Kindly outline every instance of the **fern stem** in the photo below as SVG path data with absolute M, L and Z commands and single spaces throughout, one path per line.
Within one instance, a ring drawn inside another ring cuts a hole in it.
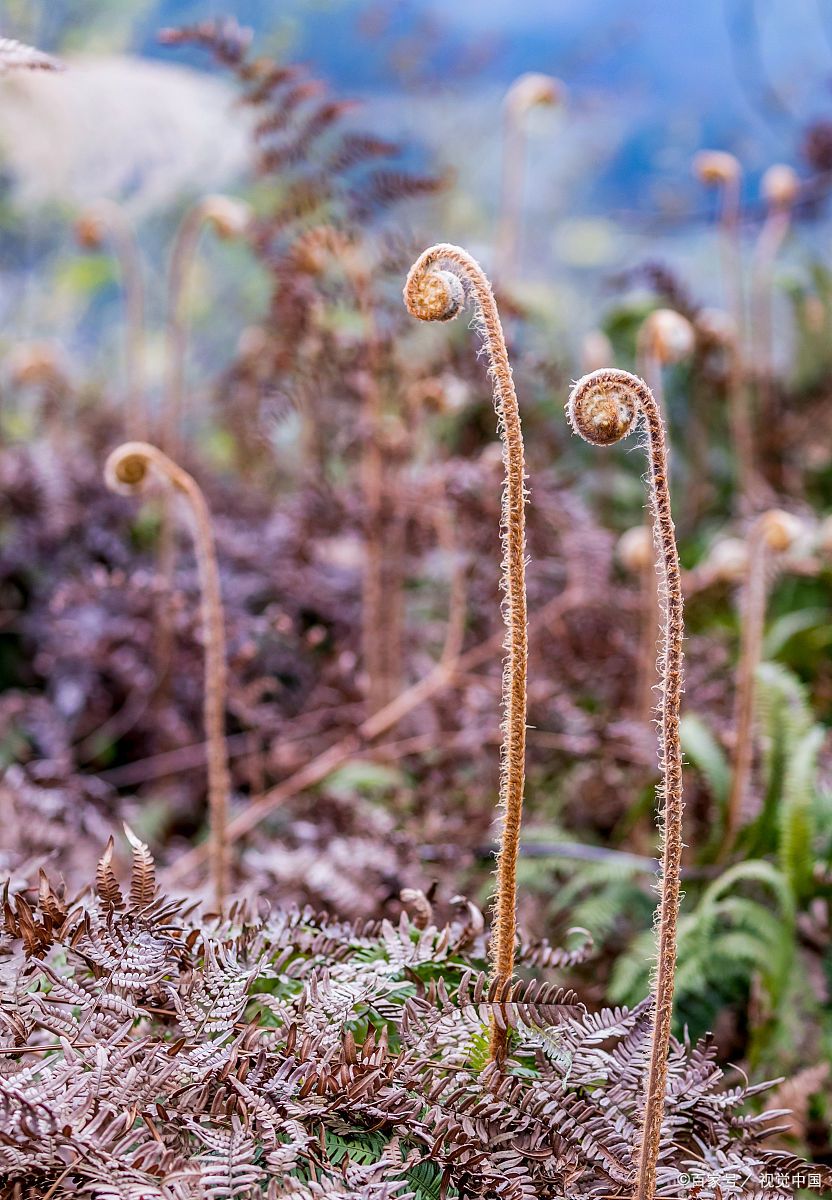
M 737 466 L 737 498 L 740 511 L 753 507 L 757 493 L 757 481 L 754 430 L 747 388 L 745 354 L 745 321 L 743 287 L 743 272 L 740 215 L 742 172 L 740 164 L 733 155 L 719 151 L 703 151 L 694 159 L 694 171 L 705 185 L 718 187 L 721 192 L 719 223 L 722 264 L 726 305 L 733 319 L 736 333 L 730 356 L 728 389 L 728 413 L 731 437 Z
M 503 148 L 499 221 L 496 241 L 494 277 L 498 287 L 503 288 L 511 282 L 510 275 L 519 262 L 526 152 L 525 118 L 531 109 L 542 106 L 555 107 L 565 99 L 564 84 L 551 76 L 534 72 L 519 75 L 508 88 L 503 101 Z
M 799 191 L 798 179 L 790 167 L 776 163 L 766 171 L 762 181 L 762 192 L 767 205 L 767 214 L 753 251 L 751 295 L 752 299 L 752 335 L 758 394 L 758 410 L 763 420 L 771 418 L 772 388 L 774 373 L 772 346 L 774 289 L 773 284 L 774 262 L 790 230 L 793 206 Z
M 167 280 L 167 323 L 166 328 L 168 359 L 167 391 L 162 432 L 164 451 L 174 459 L 179 457 L 185 386 L 185 364 L 188 336 L 186 313 L 186 288 L 203 228 L 209 225 L 221 239 L 227 240 L 244 235 L 250 220 L 250 210 L 243 201 L 221 195 L 209 195 L 203 197 L 186 211 L 174 236 L 169 257 Z
M 733 719 L 733 769 L 719 859 L 723 860 L 731 851 L 740 826 L 754 758 L 754 718 L 757 672 L 761 658 L 772 557 L 791 548 L 799 529 L 799 522 L 790 514 L 772 508 L 757 518 L 750 532 L 748 570 L 741 608 L 741 644 L 738 664 Z
M 113 201 L 99 200 L 83 213 L 76 223 L 76 235 L 83 248 L 98 249 L 103 243 L 105 233 L 109 234 L 120 272 L 124 304 L 124 317 L 125 429 L 130 440 L 145 440 L 149 431 L 149 417 L 144 381 L 143 343 L 145 319 L 145 302 L 139 246 L 134 226 L 124 209 Z
M 227 833 L 230 786 L 230 776 L 225 735 L 226 658 L 224 623 L 219 572 L 209 510 L 203 494 L 194 478 L 154 445 L 136 442 L 122 445 L 110 454 L 105 467 L 105 479 L 112 490 L 129 494 L 141 489 L 152 469 L 177 492 L 184 496 L 192 513 L 194 542 L 201 592 L 201 608 L 204 645 L 204 690 L 203 705 L 208 775 L 209 855 L 215 900 L 221 907 L 228 892 L 229 864 L 229 841 Z
M 647 382 L 655 401 L 662 424 L 666 426 L 666 415 L 663 372 L 664 367 L 684 360 L 693 352 L 695 341 L 693 328 L 688 320 L 674 309 L 659 308 L 651 312 L 641 325 L 637 339 L 637 360 L 639 375 Z M 657 632 L 661 626 L 661 612 L 658 580 L 655 569 L 648 561 L 648 568 L 642 579 L 645 590 L 638 672 L 638 716 L 647 723 L 651 722 L 655 706 L 655 689 L 657 681 Z M 644 518 L 651 529 L 653 519 L 652 510 L 648 508 Z
M 683 608 L 679 560 L 671 511 L 666 434 L 660 410 L 650 389 L 637 377 L 618 369 L 602 369 L 577 381 L 566 409 L 573 430 L 593 445 L 612 445 L 632 431 L 642 416 L 646 425 L 650 496 L 663 622 L 662 635 L 659 748 L 661 781 L 658 793 L 663 809 L 663 839 L 658 918 L 658 954 L 653 986 L 653 1025 L 635 1193 L 636 1200 L 654 1200 L 664 1111 L 676 962 L 682 850 L 682 758 L 679 722 L 682 676 Z
M 477 308 L 478 327 L 486 350 L 502 442 L 505 471 L 501 525 L 503 558 L 501 585 L 505 596 L 504 611 L 506 630 L 502 701 L 504 717 L 499 799 L 503 819 L 497 873 L 494 934 L 492 941 L 492 977 L 500 987 L 508 987 L 514 972 L 516 932 L 516 880 L 525 773 L 528 638 L 525 575 L 525 460 L 519 408 L 500 318 L 490 284 L 481 267 L 464 249 L 443 243 L 424 251 L 409 272 L 403 293 L 409 313 L 421 320 L 451 320 L 463 310 L 467 286 Z M 499 1065 L 505 1060 L 508 1034 L 492 1022 L 490 1055 Z

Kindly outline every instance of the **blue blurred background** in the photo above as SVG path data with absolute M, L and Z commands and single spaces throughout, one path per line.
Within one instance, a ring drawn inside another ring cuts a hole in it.
M 175 50 L 158 44 L 157 30 L 230 13 L 253 30 L 257 48 L 310 66 L 337 94 L 361 100 L 360 126 L 404 141 L 413 164 L 451 173 L 453 185 L 418 225 L 426 237 L 463 241 L 488 264 L 492 257 L 501 153 L 500 101 L 509 83 L 523 71 L 543 71 L 562 79 L 569 95 L 566 107 L 529 113 L 521 268 L 526 294 L 567 347 L 598 320 L 616 276 L 646 261 L 659 261 L 680 272 L 704 302 L 720 302 L 718 258 L 713 228 L 714 200 L 692 176 L 690 159 L 702 147 L 729 149 L 743 164 L 744 226 L 751 241 L 763 215 L 757 192 L 761 173 L 775 161 L 791 164 L 811 187 L 778 271 L 797 280 L 812 257 L 825 256 L 829 235 L 824 200 L 832 159 L 832 8 L 822 0 L 704 0 L 585 0 L 461 0 L 452 6 L 427 0 L 288 0 L 241 0 L 233 5 L 195 0 L 2 0 L 0 31 L 63 55 L 71 69 L 55 79 L 20 75 L 0 82 L 0 244 L 6 267 L 0 302 L 4 337 L 56 337 L 107 369 L 117 299 L 107 291 L 107 263 L 78 255 L 72 247 L 71 220 L 82 205 L 102 194 L 125 202 L 140 224 L 147 255 L 157 261 L 183 203 L 208 189 L 246 189 L 248 114 L 239 108 L 233 84 L 193 49 Z M 207 369 L 215 368 L 264 297 L 260 282 L 235 247 L 209 247 L 200 321 L 209 329 L 219 300 L 225 317 L 203 346 Z M 223 258 L 223 270 L 212 268 L 210 256 Z

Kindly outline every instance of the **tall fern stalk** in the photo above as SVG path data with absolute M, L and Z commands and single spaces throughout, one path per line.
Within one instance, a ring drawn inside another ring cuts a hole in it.
M 776 556 L 790 549 L 799 531 L 799 522 L 793 515 L 772 508 L 760 515 L 752 527 L 749 537 L 748 570 L 741 607 L 741 642 L 734 704 L 733 727 L 734 735 L 732 773 L 720 858 L 725 858 L 730 853 L 740 827 L 754 759 L 754 720 L 757 672 L 761 661 L 766 611 L 770 581 Z
M 405 304 L 412 316 L 424 321 L 449 321 L 464 309 L 467 288 L 476 306 L 478 326 L 486 351 L 502 442 L 505 471 L 501 525 L 506 659 L 504 665 L 502 697 L 504 719 L 501 757 L 500 802 L 503 822 L 497 866 L 494 931 L 492 939 L 492 977 L 502 987 L 509 987 L 514 971 L 516 932 L 516 880 L 525 773 L 528 638 L 525 575 L 525 460 L 519 409 L 503 331 L 491 286 L 481 267 L 464 249 L 443 243 L 424 251 L 409 272 L 404 291 Z M 507 1032 L 492 1022 L 490 1051 L 492 1059 L 501 1065 L 507 1053 Z
M 728 402 L 730 428 L 737 469 L 737 484 L 739 507 L 745 509 L 753 505 L 757 490 L 755 438 L 746 380 L 742 247 L 740 226 L 742 171 L 739 161 L 731 154 L 721 151 L 701 151 L 694 159 L 694 172 L 705 185 L 721 189 L 719 223 L 726 304 L 734 322 L 736 332 L 729 365 Z
M 167 314 L 168 372 L 163 433 L 163 444 L 166 452 L 175 458 L 179 456 L 179 447 L 185 392 L 185 364 L 188 336 L 186 305 L 187 284 L 203 228 L 210 227 L 223 241 L 242 236 L 247 230 L 251 216 L 248 205 L 237 199 L 221 195 L 209 195 L 202 198 L 185 213 L 174 236 L 169 259 L 167 281 Z
M 663 371 L 665 367 L 679 363 L 692 354 L 695 347 L 695 335 L 692 325 L 684 316 L 672 309 L 657 309 L 650 313 L 640 327 L 637 339 L 637 368 L 641 377 L 646 381 L 654 397 L 661 420 L 666 423 Z M 657 633 L 661 618 L 659 584 L 650 555 L 647 559 L 647 569 L 643 579 L 645 597 L 639 654 L 638 699 L 638 715 L 646 722 L 651 721 L 655 704 Z M 649 527 L 652 523 L 652 514 L 648 509 L 645 517 Z
M 648 479 L 663 621 L 661 657 L 659 663 L 661 682 L 659 750 L 660 757 L 663 846 L 658 917 L 658 953 L 653 985 L 653 1023 L 635 1196 L 635 1200 L 654 1200 L 664 1111 L 676 963 L 682 847 L 682 759 L 679 724 L 682 675 L 683 609 L 678 552 L 671 512 L 666 435 L 660 410 L 650 389 L 641 379 L 622 370 L 602 369 L 580 379 L 574 386 L 566 410 L 573 431 L 595 446 L 613 445 L 632 431 L 642 417 L 647 429 Z
M 516 78 L 506 92 L 503 103 L 503 151 L 499 222 L 495 251 L 495 281 L 500 288 L 507 285 L 519 259 L 526 152 L 525 120 L 529 112 L 536 107 L 554 107 L 563 102 L 565 95 L 563 84 L 558 80 L 545 74 L 530 72 Z
M 171 246 L 167 276 L 167 384 L 161 434 L 164 451 L 174 460 L 180 458 L 185 387 L 188 328 L 186 305 L 188 282 L 203 229 L 209 226 L 223 241 L 243 236 L 249 227 L 251 212 L 247 204 L 238 199 L 222 195 L 206 195 L 188 209 L 179 224 Z M 158 542 L 157 569 L 162 585 L 161 603 L 157 615 L 155 654 L 158 698 L 163 696 L 168 683 L 173 637 L 168 611 L 168 598 L 172 588 L 175 557 L 174 535 L 169 512 L 163 507 Z
M 97 250 L 102 248 L 106 237 L 110 238 L 120 274 L 124 306 L 125 429 L 130 440 L 145 440 L 149 432 L 149 418 L 144 383 L 143 343 L 145 318 L 145 301 L 140 252 L 135 228 L 124 208 L 109 199 L 98 200 L 82 213 L 75 225 L 77 240 L 84 249 Z
M 111 453 L 105 466 L 105 478 L 111 489 L 123 494 L 140 492 L 153 471 L 174 490 L 185 497 L 193 518 L 194 541 L 200 585 L 204 650 L 204 685 L 203 712 L 207 750 L 210 867 L 216 903 L 221 907 L 228 892 L 229 862 L 229 844 L 227 833 L 230 786 L 230 778 L 224 724 L 226 685 L 226 659 L 224 622 L 218 566 L 209 510 L 203 494 L 195 480 L 159 449 L 147 443 L 131 442 L 120 446 Z
M 761 191 L 768 211 L 754 249 L 752 279 L 752 305 L 754 358 L 757 374 L 760 413 L 764 420 L 771 417 L 772 388 L 774 369 L 772 353 L 774 288 L 773 275 L 775 260 L 789 232 L 794 205 L 799 195 L 799 181 L 793 169 L 783 164 L 775 164 L 767 170 L 762 180 Z

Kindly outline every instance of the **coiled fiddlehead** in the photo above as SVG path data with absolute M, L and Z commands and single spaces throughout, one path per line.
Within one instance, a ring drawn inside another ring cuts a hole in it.
M 525 460 L 519 408 L 500 318 L 490 284 L 481 267 L 463 248 L 441 243 L 425 251 L 409 271 L 404 291 L 405 304 L 412 316 L 425 321 L 453 319 L 464 309 L 467 287 L 476 305 L 479 328 L 487 354 L 505 466 L 501 527 L 503 556 L 501 585 L 505 596 L 504 615 L 507 630 L 502 696 L 504 720 L 501 757 L 500 802 L 503 824 L 497 867 L 494 935 L 492 941 L 492 969 L 494 978 L 508 987 L 514 971 L 516 931 L 516 879 L 525 772 L 528 637 L 525 577 Z M 506 1055 L 507 1035 L 494 1024 L 491 1033 L 491 1056 L 500 1063 Z
M 228 891 L 229 849 L 227 834 L 230 782 L 224 723 L 226 684 L 226 660 L 224 623 L 219 573 L 209 510 L 203 494 L 193 477 L 155 446 L 141 442 L 129 442 L 115 449 L 107 459 L 104 472 L 107 485 L 118 493 L 132 495 L 142 490 L 154 472 L 187 500 L 194 521 L 194 540 L 200 584 L 205 661 L 203 712 L 207 747 L 208 797 L 211 872 L 217 906 L 221 906 Z
M 682 674 L 683 610 L 679 560 L 670 503 L 666 435 L 660 410 L 650 390 L 641 379 L 619 369 L 601 369 L 577 381 L 567 404 L 567 415 L 574 432 L 593 445 L 612 445 L 628 435 L 643 418 L 646 426 L 650 497 L 662 609 L 662 651 L 660 659 L 660 726 L 659 743 L 661 778 L 659 794 L 663 810 L 663 845 L 658 918 L 658 955 L 653 985 L 654 997 L 653 1027 L 635 1200 L 654 1200 L 660 1147 L 675 976 L 682 847 L 682 760 L 679 725 Z

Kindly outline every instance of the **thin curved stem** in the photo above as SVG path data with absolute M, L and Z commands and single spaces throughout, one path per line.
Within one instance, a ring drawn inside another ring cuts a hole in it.
M 500 782 L 500 805 L 503 823 L 498 861 L 492 958 L 492 977 L 507 986 L 514 973 L 516 930 L 516 880 L 525 775 L 528 639 L 525 576 L 525 459 L 519 408 L 501 323 L 491 286 L 480 266 L 464 249 L 442 243 L 425 251 L 410 269 L 403 294 L 410 314 L 422 320 L 450 320 L 463 310 L 466 286 L 475 301 L 479 328 L 487 354 L 505 466 L 501 527 L 503 557 L 501 566 L 506 630 L 502 699 L 504 719 Z M 491 1025 L 491 1057 L 500 1064 L 504 1060 L 507 1046 L 507 1032 Z
M 753 759 L 753 740 L 752 731 L 755 697 L 755 679 L 760 660 L 768 589 L 767 582 L 767 543 L 758 522 L 751 534 L 749 550 L 749 570 L 742 602 L 742 631 L 738 675 L 734 706 L 733 729 L 734 733 L 733 768 L 720 856 L 724 858 L 730 851 L 740 825 Z
M 648 480 L 662 611 L 662 653 L 659 663 L 661 681 L 659 711 L 660 723 L 659 748 L 661 779 L 657 794 L 661 803 L 663 839 L 654 995 L 653 1025 L 635 1194 L 636 1200 L 654 1200 L 664 1111 L 676 963 L 682 851 L 682 757 L 679 725 L 682 682 L 683 608 L 679 559 L 671 510 L 666 435 L 661 413 L 652 392 L 642 380 L 622 370 L 604 369 L 578 380 L 570 398 L 568 412 L 573 429 L 592 444 L 612 444 L 628 434 L 642 416 L 647 429 Z
M 503 101 L 503 146 L 501 172 L 500 203 L 495 251 L 494 277 L 498 287 L 503 288 L 511 281 L 512 272 L 516 272 L 521 251 L 522 210 L 527 154 L 527 140 L 525 120 L 530 110 L 539 106 L 555 106 L 564 99 L 564 89 L 560 81 L 548 75 L 530 71 L 517 77 L 507 91 Z
M 723 182 L 720 220 L 723 268 L 727 306 L 735 324 L 736 336 L 730 359 L 729 390 L 729 419 L 737 466 L 737 478 L 740 509 L 754 505 L 757 487 L 753 422 L 749 402 L 744 348 L 746 327 L 743 294 L 743 275 L 740 219 L 741 177 L 737 175 Z
M 162 442 L 167 453 L 175 458 L 179 456 L 184 399 L 185 363 L 188 338 L 185 305 L 186 283 L 206 217 L 205 203 L 200 201 L 186 212 L 175 234 L 170 253 L 167 282 L 167 314 L 168 373 L 162 436 Z
M 203 227 L 210 225 L 220 239 L 227 240 L 242 236 L 250 225 L 251 213 L 247 204 L 232 197 L 221 195 L 206 195 L 194 204 L 184 215 L 174 236 L 171 248 L 167 276 L 167 326 L 168 374 L 162 434 L 164 450 L 175 459 L 179 456 L 185 388 L 185 365 L 188 337 L 186 306 L 187 283 Z
M 196 480 L 159 449 L 147 443 L 125 443 L 111 453 L 105 468 L 105 479 L 114 490 L 132 492 L 143 484 L 150 469 L 154 469 L 176 491 L 185 496 L 193 518 L 194 542 L 201 593 L 201 609 L 204 646 L 204 685 L 203 714 L 206 739 L 211 872 L 217 906 L 222 906 L 228 891 L 229 869 L 229 845 L 227 830 L 231 784 L 225 735 L 225 702 L 227 678 L 224 622 L 219 571 L 209 509 Z
M 764 418 L 771 414 L 772 384 L 774 373 L 772 349 L 773 323 L 773 273 L 775 261 L 789 231 L 791 220 L 791 209 L 781 207 L 772 209 L 767 216 L 754 249 L 752 272 L 753 338 L 755 363 L 759 397 L 759 410 Z
M 661 624 L 661 613 L 659 591 L 660 587 L 655 568 L 648 562 L 642 574 L 642 585 L 643 601 L 637 674 L 637 703 L 636 710 L 639 718 L 648 724 L 652 721 L 655 705 L 655 689 L 658 676 L 657 667 L 657 637 Z M 637 362 L 639 372 L 650 388 L 663 421 L 665 410 L 662 366 L 656 354 L 642 344 L 637 347 Z M 645 523 L 652 530 L 654 516 L 649 506 L 645 513 Z
M 732 778 L 719 857 L 723 860 L 730 852 L 740 827 L 754 759 L 754 717 L 757 671 L 761 661 L 766 609 L 771 579 L 781 556 L 790 549 L 799 533 L 800 525 L 796 518 L 778 509 L 770 509 L 756 518 L 748 539 L 748 571 L 741 604 L 742 629 L 733 718 L 734 741 Z
M 81 222 L 92 229 L 98 221 L 109 234 L 120 271 L 125 315 L 124 367 L 125 375 L 125 427 L 130 440 L 144 440 L 149 434 L 149 417 L 144 381 L 143 343 L 145 320 L 145 301 L 140 252 L 134 225 L 121 205 L 109 200 L 99 200 L 84 215 Z

